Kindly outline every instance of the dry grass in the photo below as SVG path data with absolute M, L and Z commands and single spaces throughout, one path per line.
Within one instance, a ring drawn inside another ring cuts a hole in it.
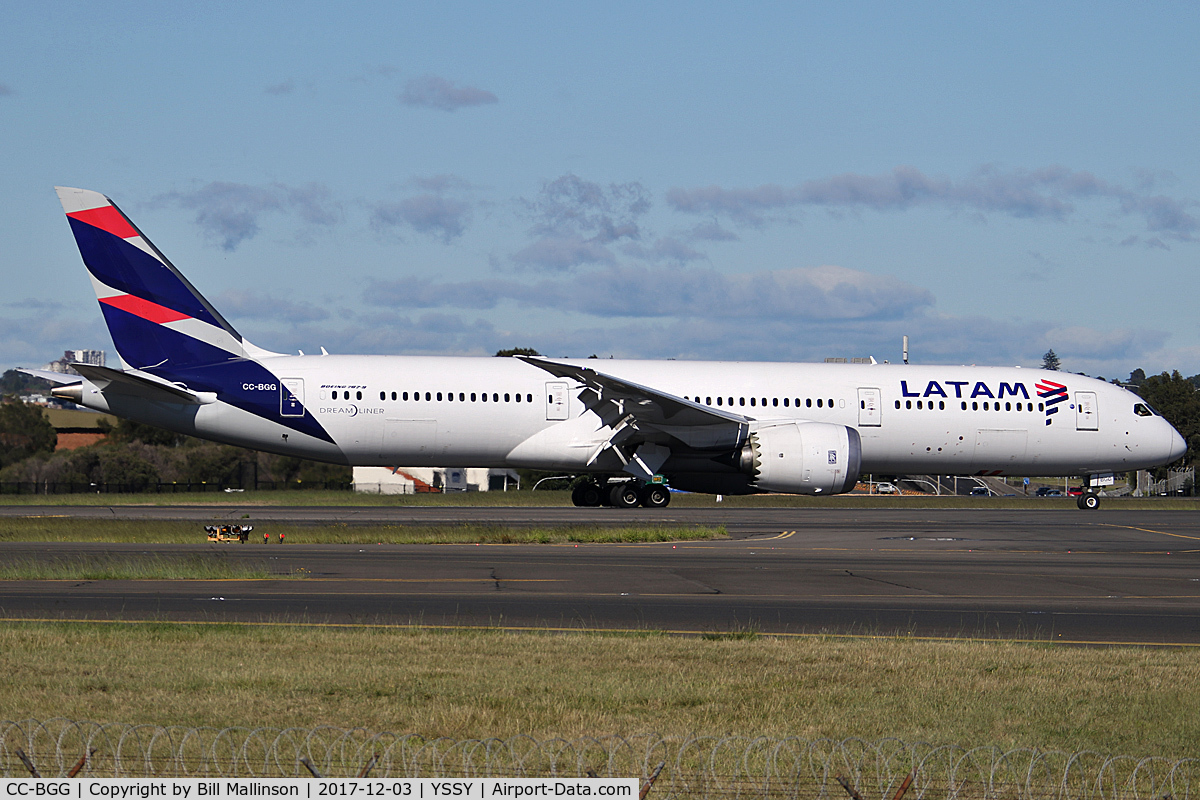
M 646 635 L 524 635 L 495 632 L 437 632 L 283 626 L 38 624 L 10 623 L 0 626 L 0 718 L 65 717 L 158 724 L 308 726 L 323 724 L 457 737 L 531 735 L 540 738 L 615 733 L 787 735 L 908 739 L 968 745 L 989 744 L 1174 757 L 1194 756 L 1200 736 L 1200 654 L 1188 650 L 1074 649 L 1001 643 L 753 637 L 713 640 Z
M 275 523 L 255 523 L 248 543 L 262 542 L 262 536 L 267 533 L 276 544 L 281 533 L 288 544 L 374 544 L 501 543 L 591 543 L 689 541 L 724 537 L 727 533 L 723 526 L 690 527 L 686 526 L 640 526 L 612 527 L 588 525 L 522 528 L 502 525 L 303 525 Z M 0 518 L 0 542 L 93 542 L 158 544 L 203 543 L 208 540 L 203 524 L 195 522 L 100 519 L 96 520 L 50 517 L 25 517 L 21 518 Z M 238 543 L 226 543 L 225 547 L 239 547 Z
M 88 580 L 207 580 L 260 579 L 284 577 L 304 577 L 304 574 L 287 576 L 272 573 L 265 564 L 249 564 L 220 557 L 224 554 L 204 553 L 177 557 L 145 556 L 89 556 L 43 559 L 23 558 L 0 564 L 0 580 Z

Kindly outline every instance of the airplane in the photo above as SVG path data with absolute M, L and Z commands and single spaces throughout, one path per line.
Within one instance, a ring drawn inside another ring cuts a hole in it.
M 1010 367 L 729 362 L 355 355 L 288 355 L 261 349 L 242 337 L 108 197 L 94 191 L 56 187 L 123 368 L 75 364 L 79 376 L 58 376 L 53 395 L 95 410 L 230 445 L 346 465 L 528 468 L 591 475 L 572 491 L 576 506 L 665 507 L 670 489 L 728 495 L 771 492 L 821 496 L 850 492 L 861 475 L 928 474 L 1083 477 L 1089 488 L 1079 499 L 1080 508 L 1097 508 L 1099 487 L 1114 483 L 1114 473 L 1150 468 L 1179 459 L 1187 448 L 1180 434 L 1138 396 L 1115 384 L 1062 372 Z

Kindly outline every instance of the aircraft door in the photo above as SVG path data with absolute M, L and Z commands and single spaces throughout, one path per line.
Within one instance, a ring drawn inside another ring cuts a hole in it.
M 304 380 L 297 378 L 281 378 L 280 417 L 304 417 Z
M 546 420 L 564 420 L 568 419 L 569 402 L 568 383 L 555 381 L 546 383 L 546 394 L 547 398 L 546 415 Z
M 1098 422 L 1097 395 L 1093 392 L 1076 392 L 1077 430 L 1098 430 Z
M 880 390 L 876 388 L 858 388 L 859 408 L 859 427 L 881 426 L 881 415 Z

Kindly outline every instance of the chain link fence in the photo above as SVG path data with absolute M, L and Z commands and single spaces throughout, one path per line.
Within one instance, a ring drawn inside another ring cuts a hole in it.
M 615 736 L 539 740 L 522 735 L 505 739 L 454 739 L 330 727 L 305 728 L 207 728 L 114 724 L 56 719 L 48 720 L 0 721 L 0 776 L 27 777 L 35 770 L 43 777 L 183 777 L 206 778 L 311 777 L 431 778 L 484 777 L 639 777 L 644 781 L 663 765 L 650 797 L 673 798 L 826 798 L 862 800 L 1009 799 L 1018 800 L 1118 800 L 1123 798 L 1185 800 L 1200 797 L 1200 758 L 1168 759 L 987 747 L 940 746 L 889 739 L 875 741 L 791 738 Z

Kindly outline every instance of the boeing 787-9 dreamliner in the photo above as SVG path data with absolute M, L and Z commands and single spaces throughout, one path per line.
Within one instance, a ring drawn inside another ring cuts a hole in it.
M 861 473 L 1083 477 L 1089 486 L 1079 506 L 1097 507 L 1096 488 L 1112 483 L 1114 474 L 1161 465 L 1177 459 L 1186 451 L 1183 437 L 1137 395 L 1102 381 L 1054 371 L 1000 367 L 517 358 L 279 354 L 255 346 L 241 336 L 110 199 L 91 190 L 57 188 L 123 368 L 79 365 L 53 395 L 131 420 L 233 445 L 339 464 L 527 468 L 591 475 L 573 491 L 576 505 L 666 506 L 672 489 L 733 495 L 766 492 L 831 495 L 853 490 Z

